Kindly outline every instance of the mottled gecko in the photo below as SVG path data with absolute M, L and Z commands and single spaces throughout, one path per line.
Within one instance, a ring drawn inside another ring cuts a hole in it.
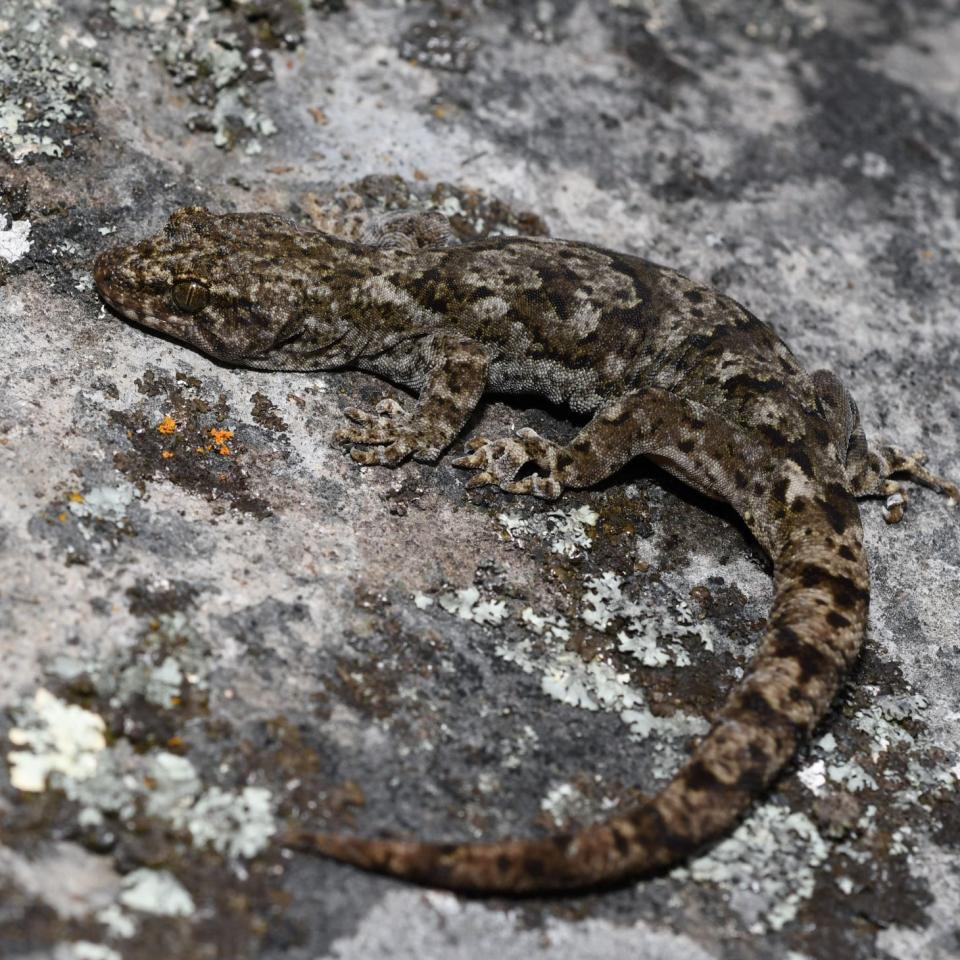
M 823 369 L 808 375 L 772 329 L 731 298 L 660 265 L 584 243 L 542 238 L 500 237 L 452 245 L 439 215 L 401 216 L 360 244 L 300 228 L 279 217 L 262 214 L 215 215 L 195 206 L 175 211 L 162 232 L 136 245 L 116 247 L 97 258 L 94 279 L 103 297 L 125 317 L 176 338 L 224 362 L 261 369 L 305 371 L 354 367 L 419 393 L 412 411 L 383 399 L 372 413 L 353 408 L 344 411 L 353 424 L 335 434 L 357 463 L 395 466 L 407 459 L 434 462 L 458 435 L 486 391 L 533 396 L 593 417 L 568 445 L 558 445 L 525 428 L 505 439 L 474 438 L 456 465 L 477 471 L 467 486 L 493 484 L 510 493 L 556 498 L 566 489 L 596 485 L 634 457 L 645 456 L 700 492 L 731 504 L 774 563 L 775 596 L 768 626 L 755 659 L 686 764 L 662 791 L 637 806 L 575 833 L 483 843 L 443 843 L 357 838 L 292 829 L 287 842 L 355 865 L 451 889 L 518 894 L 589 887 L 639 876 L 672 864 L 731 827 L 782 768 L 827 708 L 862 644 L 870 588 L 856 497 L 887 495 L 890 521 L 901 517 L 905 496 L 891 476 L 898 473 L 960 500 L 960 487 L 926 471 L 921 456 L 867 444 L 855 403 L 838 378 Z

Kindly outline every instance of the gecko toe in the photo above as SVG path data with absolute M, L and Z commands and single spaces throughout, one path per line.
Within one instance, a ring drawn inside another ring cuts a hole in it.
M 350 456 L 356 463 L 367 466 L 374 465 L 378 463 L 377 455 L 379 451 L 376 449 L 366 449 L 358 447 L 352 447 L 349 452 Z
M 563 485 L 553 477 L 532 475 L 517 481 L 501 483 L 500 488 L 506 492 L 513 494 L 529 494 L 543 499 L 555 500 L 563 493 Z
M 482 486 L 499 484 L 494 474 L 488 471 L 484 471 L 475 475 L 468 480 L 466 484 L 466 489 L 473 489 Z
M 375 405 L 375 412 L 382 417 L 389 419 L 395 418 L 404 414 L 404 408 L 400 403 L 393 399 L 388 397 L 384 397 Z

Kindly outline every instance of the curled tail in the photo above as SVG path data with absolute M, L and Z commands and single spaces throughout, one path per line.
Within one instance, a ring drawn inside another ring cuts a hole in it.
M 706 841 L 727 831 L 792 756 L 800 739 L 814 726 L 830 704 L 846 670 L 858 652 L 865 630 L 868 602 L 868 581 L 858 509 L 853 498 L 834 486 L 829 497 L 807 500 L 774 558 L 775 597 L 769 625 L 755 660 L 686 764 L 660 793 L 630 810 L 578 832 L 535 839 L 510 839 L 485 843 L 441 843 L 359 838 L 294 830 L 286 839 L 287 845 L 319 853 L 356 866 L 439 887 L 469 892 L 523 894 L 577 889 L 613 883 L 659 870 L 684 858 Z

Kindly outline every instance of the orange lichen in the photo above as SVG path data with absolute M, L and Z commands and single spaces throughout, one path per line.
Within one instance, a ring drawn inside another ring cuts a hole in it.
M 161 457 L 164 459 L 171 459 L 174 455 L 173 451 L 167 450 L 163 450 L 161 453 Z
M 173 434 L 176 430 L 177 425 L 175 420 L 171 416 L 167 415 L 157 426 L 157 431 L 165 435 Z
M 227 443 L 234 437 L 234 431 L 223 428 L 211 428 L 209 432 L 214 441 L 214 445 L 217 446 L 217 452 L 222 456 L 228 456 L 232 453 Z
M 82 503 L 84 499 L 83 495 L 78 491 L 71 491 L 67 493 L 67 498 L 70 502 L 77 503 Z

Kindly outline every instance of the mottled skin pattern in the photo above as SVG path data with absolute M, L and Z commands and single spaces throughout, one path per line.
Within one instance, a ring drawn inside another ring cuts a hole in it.
M 377 374 L 420 394 L 412 412 L 384 400 L 373 413 L 348 409 L 351 425 L 336 434 L 358 463 L 396 465 L 408 458 L 432 462 L 454 441 L 485 391 L 530 394 L 593 416 L 572 442 L 561 447 L 526 429 L 505 440 L 472 439 L 458 465 L 476 470 L 468 485 L 496 484 L 506 491 L 555 498 L 566 488 L 593 486 L 636 456 L 645 456 L 705 494 L 732 504 L 774 562 L 775 597 L 768 627 L 754 662 L 684 767 L 662 792 L 632 809 L 582 831 L 539 839 L 447 844 L 354 838 L 292 829 L 286 842 L 373 870 L 457 890 L 524 893 L 581 888 L 623 880 L 666 867 L 728 829 L 781 769 L 830 704 L 864 637 L 870 591 L 856 496 L 887 495 L 890 521 L 899 520 L 905 499 L 890 474 L 899 473 L 960 499 L 960 488 L 925 471 L 920 460 L 889 447 L 868 448 L 854 403 L 838 379 L 824 370 L 808 376 L 774 331 L 733 300 L 662 266 L 590 245 L 550 239 L 499 238 L 452 246 L 437 216 L 396 218 L 361 245 L 301 229 L 271 215 L 213 215 L 200 208 L 178 209 L 158 236 L 101 254 L 94 269 L 102 296 L 124 316 L 179 339 L 225 362 L 263 369 L 315 370 L 354 367 Z M 535 472 L 516 480 L 524 465 Z

